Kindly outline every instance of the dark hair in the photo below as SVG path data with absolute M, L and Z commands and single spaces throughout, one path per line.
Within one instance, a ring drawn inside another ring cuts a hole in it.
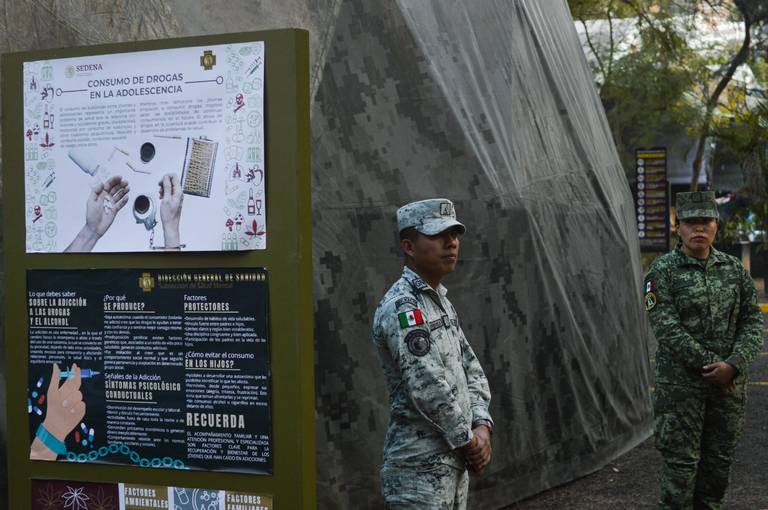
M 399 236 L 401 242 L 406 239 L 410 240 L 410 241 L 415 243 L 418 237 L 419 233 L 414 227 L 408 227 L 400 231 Z M 403 251 L 404 263 L 407 266 L 411 257 Z
M 678 217 L 676 215 L 675 220 L 675 226 L 676 228 L 679 227 L 680 222 L 684 220 L 682 220 Z M 711 219 L 715 219 L 717 223 L 718 229 L 719 229 L 722 223 L 721 219 L 719 218 L 709 218 Z M 691 218 L 686 218 L 685 220 L 686 220 Z
M 407 239 L 415 242 L 419 234 L 415 227 L 408 227 L 400 231 L 399 235 L 400 241 Z

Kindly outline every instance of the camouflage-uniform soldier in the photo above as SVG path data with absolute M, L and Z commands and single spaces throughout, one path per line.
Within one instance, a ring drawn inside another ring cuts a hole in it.
M 711 247 L 717 231 L 719 218 L 713 192 L 677 193 L 677 215 L 681 246 L 653 262 L 645 281 L 645 305 L 658 342 L 655 399 L 655 440 L 664 462 L 661 474 L 661 509 L 722 509 L 736 443 L 742 432 L 748 367 L 762 345 L 762 315 L 759 309 L 753 281 L 739 260 Z
M 406 256 L 406 266 L 400 279 L 388 290 L 376 310 L 372 335 L 384 370 L 390 395 L 390 420 L 384 447 L 384 462 L 381 473 L 382 491 L 389 508 L 438 509 L 465 509 L 468 486 L 467 465 L 474 472 L 481 472 L 491 459 L 490 439 L 492 422 L 488 409 L 490 394 L 486 377 L 460 326 L 456 311 L 446 297 L 446 289 L 440 282 L 442 277 L 454 270 L 458 256 L 459 236 L 466 228 L 456 220 L 453 203 L 445 199 L 430 199 L 405 205 L 396 212 L 402 248 Z

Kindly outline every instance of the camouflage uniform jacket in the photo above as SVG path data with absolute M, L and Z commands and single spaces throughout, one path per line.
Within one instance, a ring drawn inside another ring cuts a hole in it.
M 657 259 L 651 266 L 645 280 L 645 304 L 658 344 L 656 359 L 657 382 L 699 387 L 705 387 L 709 384 L 702 379 L 701 373 L 703 365 L 724 360 L 737 369 L 736 384 L 746 382 L 749 363 L 753 361 L 762 345 L 763 320 L 752 279 L 738 259 L 712 248 L 707 261 L 686 255 L 679 247 Z
M 388 291 L 382 299 L 375 313 L 372 334 L 387 381 L 390 397 L 390 419 L 384 447 L 384 465 L 399 465 L 449 464 L 461 469 L 465 469 L 465 461 L 455 449 L 470 442 L 472 425 L 476 420 L 487 420 L 492 423 L 489 413 L 490 392 L 486 377 L 460 326 L 455 309 L 445 296 L 448 291 L 441 284 L 435 291 L 407 266 L 401 277 Z

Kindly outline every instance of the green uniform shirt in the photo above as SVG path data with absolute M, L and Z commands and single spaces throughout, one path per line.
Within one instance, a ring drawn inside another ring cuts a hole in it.
M 748 365 L 754 360 L 762 345 L 763 317 L 758 305 L 753 281 L 738 259 L 712 248 L 708 260 L 701 260 L 687 255 L 678 248 L 658 258 L 651 266 L 644 282 L 645 304 L 658 344 L 656 359 L 656 383 L 704 387 L 710 384 L 703 380 L 701 373 L 704 365 L 723 360 L 734 366 L 737 371 L 736 383 L 743 383 L 747 378 Z

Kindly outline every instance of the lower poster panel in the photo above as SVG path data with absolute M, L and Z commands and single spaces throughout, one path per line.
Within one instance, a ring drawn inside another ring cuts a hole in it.
M 183 269 L 31 270 L 27 272 L 29 351 L 27 410 L 29 415 L 30 459 L 37 460 L 122 464 L 150 467 L 270 474 L 272 469 L 267 298 L 268 272 L 262 268 L 218 269 Z
M 154 510 L 158 509 L 177 510 L 273 510 L 272 496 L 243 492 L 193 488 L 185 488 L 115 483 L 99 483 L 75 481 L 45 480 L 32 480 L 32 510 Z

